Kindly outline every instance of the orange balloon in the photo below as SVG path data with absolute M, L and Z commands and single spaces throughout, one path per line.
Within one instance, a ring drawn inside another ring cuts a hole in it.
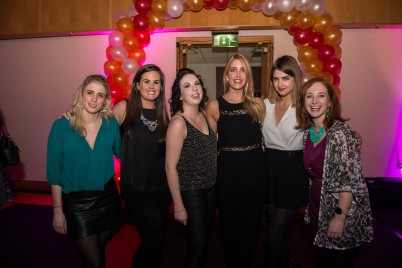
M 332 85 L 333 80 L 333 76 L 328 72 L 324 71 L 322 72 L 317 76 L 325 77 L 323 78 L 327 79 Z
M 324 39 L 326 44 L 332 45 L 336 45 L 341 43 L 342 39 L 342 33 L 340 29 L 337 27 L 333 26 L 329 28 L 324 32 Z
M 277 20 L 281 20 L 280 19 L 283 13 L 280 11 L 278 10 L 273 14 L 273 18 Z
M 196 12 L 200 11 L 203 8 L 204 0 L 188 0 L 188 3 L 192 11 Z
M 151 28 L 158 29 L 162 28 L 165 26 L 165 22 L 164 17 L 162 14 L 151 11 L 152 12 L 149 12 L 147 16 L 148 16 L 149 26 L 150 24 Z
M 341 89 L 339 87 L 335 86 L 334 87 L 335 93 L 339 100 L 341 97 Z
M 133 31 L 134 27 L 133 21 L 129 18 L 121 18 L 117 23 L 117 27 L 120 32 L 125 33 L 125 34 L 130 32 Z
M 253 3 L 254 5 L 254 0 L 238 0 L 238 5 L 240 9 L 244 11 L 248 11 L 251 10 Z
M 120 63 L 114 60 L 109 60 L 104 63 L 104 71 L 106 75 L 112 75 L 117 73 L 121 71 L 121 67 Z
M 137 37 L 129 34 L 128 34 L 124 37 L 123 41 L 123 45 L 126 49 L 127 51 L 131 51 L 135 50 L 138 46 L 138 41 Z
M 228 7 L 232 9 L 235 9 L 239 7 L 239 5 L 238 0 L 230 0 L 228 4 Z
M 313 27 L 316 32 L 322 32 L 322 33 L 332 26 L 333 22 L 332 16 L 328 13 L 324 13 L 316 18 L 314 23 Z
M 166 0 L 153 0 L 151 6 L 151 10 L 154 12 L 164 14 L 166 13 L 168 8 Z
M 280 24 L 281 22 L 282 27 L 287 28 L 295 24 L 297 21 L 299 13 L 297 10 L 293 9 L 292 11 L 285 13 L 283 13 L 280 19 Z
M 339 44 L 337 44 L 333 45 L 333 46 L 335 50 L 335 57 L 339 59 L 341 58 L 342 54 L 342 49 Z
M 128 57 L 135 59 L 138 63 L 140 67 L 140 65 L 145 59 L 146 57 L 145 51 L 144 53 L 144 50 L 139 47 L 136 50 L 129 52 L 129 56 Z
M 315 19 L 314 15 L 307 11 L 304 11 L 300 13 L 297 19 L 297 24 L 300 28 L 305 29 L 311 28 L 313 26 Z
M 317 57 L 317 51 L 309 46 L 300 46 L 298 50 L 298 60 L 301 62 L 306 62 L 306 63 Z
M 313 58 L 306 62 L 305 61 L 305 66 L 306 72 L 314 76 L 318 76 L 320 73 L 322 69 L 322 63 L 319 59 L 315 58 Z
M 126 73 L 120 72 L 116 72 L 118 73 L 113 74 L 112 78 L 113 80 L 113 84 L 114 84 L 118 86 L 122 86 L 127 84 L 128 80 L 128 75 L 124 74 Z

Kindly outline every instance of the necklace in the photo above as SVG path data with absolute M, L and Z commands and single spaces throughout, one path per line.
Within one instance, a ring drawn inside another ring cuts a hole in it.
M 158 125 L 158 124 L 157 120 L 153 121 L 151 121 L 146 118 L 145 117 L 141 111 L 141 113 L 140 118 L 143 124 L 152 132 L 154 132 Z
M 318 142 L 321 138 L 323 135 L 325 131 L 325 129 L 326 128 L 322 127 L 318 130 L 316 135 L 314 135 L 314 128 L 312 125 L 309 129 L 309 134 L 310 140 L 314 143 Z

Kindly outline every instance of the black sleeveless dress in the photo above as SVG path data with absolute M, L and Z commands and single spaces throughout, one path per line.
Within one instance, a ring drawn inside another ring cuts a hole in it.
M 220 115 L 217 123 L 218 135 L 218 167 L 217 194 L 219 214 L 225 259 L 228 267 L 248 267 L 252 257 L 254 246 L 256 236 L 259 230 L 262 213 L 266 196 L 266 179 L 264 155 L 262 147 L 262 134 L 259 122 L 253 122 L 252 117 L 243 110 L 243 103 L 232 104 L 219 97 L 218 99 Z

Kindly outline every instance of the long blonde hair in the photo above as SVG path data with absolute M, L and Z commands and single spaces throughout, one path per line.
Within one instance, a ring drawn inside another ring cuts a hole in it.
M 94 83 L 99 83 L 105 88 L 106 92 L 106 100 L 102 109 L 100 112 L 100 116 L 105 118 L 105 119 L 109 120 L 113 117 L 113 113 L 110 106 L 111 102 L 111 95 L 109 86 L 106 78 L 102 75 L 88 75 L 85 79 L 81 84 L 75 94 L 73 102 L 71 109 L 72 113 L 72 116 L 70 120 L 70 124 L 71 128 L 78 132 L 81 136 L 86 136 L 87 133 L 84 120 L 83 119 L 82 108 L 83 110 L 82 99 L 82 95 L 85 89 L 89 84 Z
M 249 62 L 244 55 L 238 53 L 231 56 L 225 68 L 223 77 L 224 93 L 228 92 L 230 87 L 229 82 L 226 78 L 230 68 L 231 63 L 235 60 L 241 61 L 245 68 L 246 72 L 246 83 L 243 89 L 244 98 L 243 105 L 243 110 L 251 116 L 254 121 L 261 123 L 263 116 L 261 108 L 256 101 L 254 95 L 254 86 L 252 73 L 251 68 Z

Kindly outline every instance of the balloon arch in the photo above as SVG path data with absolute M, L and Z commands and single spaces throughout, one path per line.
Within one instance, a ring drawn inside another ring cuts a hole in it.
M 324 0 L 134 0 L 128 11 L 120 11 L 115 15 L 116 29 L 109 34 L 109 45 L 106 50 L 107 60 L 104 64 L 104 71 L 107 76 L 112 93 L 112 97 L 116 101 L 127 98 L 130 92 L 133 77 L 141 64 L 145 61 L 146 55 L 143 49 L 150 43 L 150 34 L 156 29 L 163 29 L 166 20 L 180 17 L 184 11 L 199 11 L 203 8 L 208 9 L 214 8 L 221 11 L 227 8 L 235 9 L 239 8 L 244 11 L 262 12 L 264 16 L 271 16 L 280 21 L 281 26 L 293 36 L 294 43 L 297 47 L 298 56 L 304 79 L 308 79 L 315 76 L 323 76 L 330 80 L 335 87 L 339 98 L 341 92 L 339 88 L 342 65 L 340 60 L 342 52 L 340 45 L 342 38 L 342 32 L 338 27 L 334 26 L 332 17 L 326 10 Z

